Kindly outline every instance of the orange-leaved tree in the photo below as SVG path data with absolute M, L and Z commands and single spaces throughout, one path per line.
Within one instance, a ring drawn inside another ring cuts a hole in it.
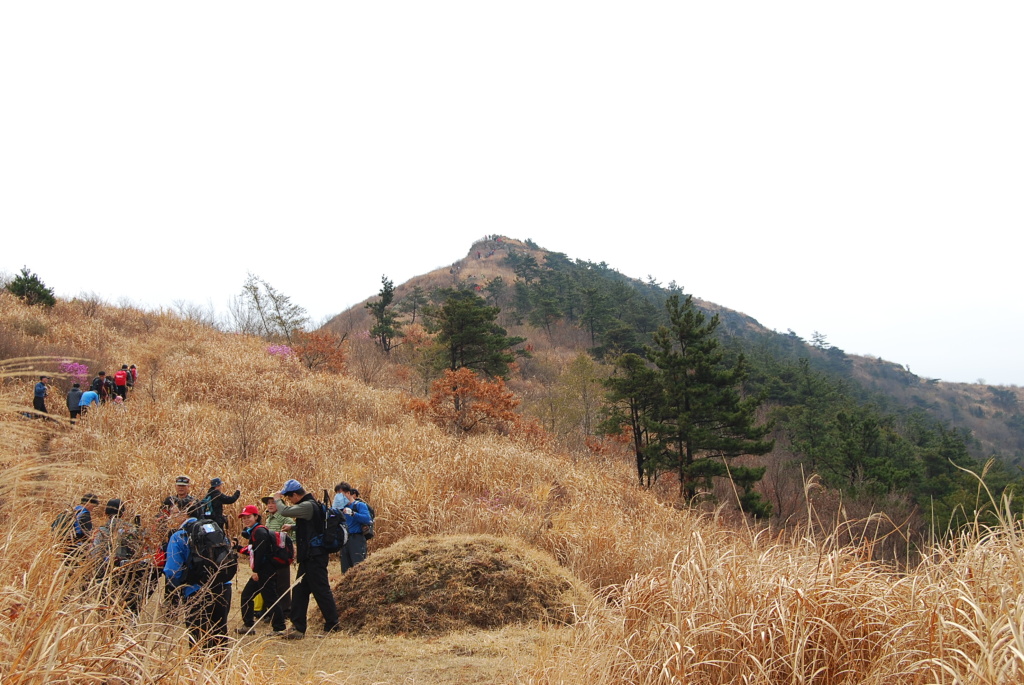
M 303 364 L 312 371 L 328 371 L 338 373 L 343 372 L 346 364 L 346 351 L 344 347 L 345 339 L 333 333 L 313 331 L 295 333 L 296 343 L 293 347 L 294 351 Z
M 466 366 L 453 371 L 448 370 L 432 384 L 429 399 L 412 399 L 411 408 L 416 414 L 441 426 L 464 434 L 488 428 L 504 433 L 509 433 L 518 428 L 523 419 L 515 410 L 521 402 L 499 377 L 491 381 L 484 380 Z

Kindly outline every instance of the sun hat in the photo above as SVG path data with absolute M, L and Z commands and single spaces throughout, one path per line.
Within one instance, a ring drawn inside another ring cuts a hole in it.
M 175 480 L 175 485 L 190 485 L 190 478 L 185 475 L 179 475 Z

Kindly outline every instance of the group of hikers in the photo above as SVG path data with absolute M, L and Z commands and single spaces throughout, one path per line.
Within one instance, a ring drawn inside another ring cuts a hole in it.
M 77 419 L 87 413 L 90 407 L 110 402 L 120 404 L 126 401 L 138 378 L 138 367 L 134 364 L 123 364 L 117 372 L 108 376 L 105 371 L 100 371 L 90 384 L 88 390 L 82 390 L 81 383 L 75 382 L 66 395 L 66 403 L 70 416 L 70 424 L 75 424 Z M 33 407 L 36 412 L 49 414 L 46 402 L 49 395 L 51 377 L 42 375 L 34 388 Z
M 269 623 L 274 636 L 301 640 L 307 631 L 307 612 L 311 595 L 323 616 L 325 635 L 339 630 L 338 611 L 328 579 L 329 555 L 339 553 L 342 574 L 367 558 L 367 540 L 374 536 L 374 511 L 346 481 L 336 484 L 334 500 L 320 502 L 295 479 L 288 479 L 280 490 L 260 498 L 262 505 L 246 504 L 238 514 L 240 538 L 229 535 L 235 528 L 224 514 L 224 507 L 240 500 L 240 490 L 225 495 L 223 479 L 213 478 L 204 497 L 191 495 L 192 480 L 183 474 L 174 480 L 175 492 L 163 500 L 153 525 L 144 530 L 139 514 L 128 520 L 124 502 L 116 497 L 107 501 L 103 510 L 108 520 L 94 529 L 92 514 L 101 501 L 97 495 L 87 492 L 76 506 L 60 514 L 53 524 L 69 563 L 93 565 L 95 581 L 109 585 L 111 597 L 118 598 L 137 616 L 142 603 L 155 592 L 160 574 L 165 578 L 164 603 L 172 620 L 181 620 L 188 629 L 190 642 L 203 648 L 221 646 L 227 639 L 233 583 L 242 581 L 240 635 L 254 634 L 260 622 Z M 297 565 L 295 583 L 290 568 Z M 240 564 L 248 567 L 245 573 L 238 572 Z

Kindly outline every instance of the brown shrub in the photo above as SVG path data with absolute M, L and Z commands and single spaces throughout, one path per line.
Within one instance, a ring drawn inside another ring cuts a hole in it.
M 472 628 L 490 629 L 512 624 L 540 621 L 572 622 L 581 606 L 591 600 L 591 594 L 582 582 L 564 569 L 548 554 L 530 547 L 520 540 L 483 535 L 409 537 L 374 555 L 344 576 L 334 591 L 341 614 L 341 624 L 357 631 L 411 634 L 441 633 Z

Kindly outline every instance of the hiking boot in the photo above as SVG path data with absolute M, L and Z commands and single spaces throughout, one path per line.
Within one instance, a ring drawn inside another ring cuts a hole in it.
M 329 626 L 325 626 L 323 631 L 325 635 L 328 634 L 340 632 L 342 630 L 338 624 L 334 624 Z
M 305 634 L 304 632 L 296 630 L 294 628 L 283 632 L 280 636 L 283 639 L 296 640 L 300 640 L 304 638 Z
M 246 635 L 255 634 L 255 626 L 242 626 L 235 629 L 235 633 L 239 635 Z

